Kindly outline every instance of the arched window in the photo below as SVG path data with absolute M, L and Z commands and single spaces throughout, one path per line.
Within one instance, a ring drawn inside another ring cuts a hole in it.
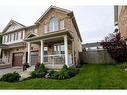
M 57 31 L 58 31 L 58 23 L 56 18 L 54 17 L 53 16 L 50 20 L 49 26 L 49 30 L 50 32 Z

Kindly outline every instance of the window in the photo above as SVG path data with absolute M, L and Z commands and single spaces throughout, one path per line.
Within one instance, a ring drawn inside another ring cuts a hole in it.
M 21 31 L 21 39 L 23 39 L 23 31 Z
M 54 45 L 54 53 L 57 54 L 64 54 L 64 45 L 62 44 L 57 44 L 59 45 Z
M 11 43 L 11 38 L 12 34 L 8 35 L 10 36 L 9 40 Z
M 18 40 L 22 39 L 21 38 L 21 32 L 19 32 L 18 35 Z
M 48 32 L 48 28 L 47 25 L 44 25 L 44 33 L 47 33 Z
M 18 31 L 16 34 L 16 40 L 18 40 Z
M 64 20 L 62 20 L 64 19 L 60 20 L 60 30 L 63 30 L 64 28 Z
M 14 42 L 16 39 L 16 33 L 14 33 Z
M 7 42 L 9 42 L 9 35 L 7 35 Z
M 11 41 L 14 41 L 14 34 L 12 34 Z
M 49 27 L 49 31 L 52 32 L 59 30 L 58 29 L 58 23 L 56 18 L 54 17 L 53 16 L 50 20 Z
M 7 34 L 5 37 L 5 42 L 7 42 Z

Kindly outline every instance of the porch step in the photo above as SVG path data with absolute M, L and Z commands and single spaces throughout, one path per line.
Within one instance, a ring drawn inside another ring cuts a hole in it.
M 0 69 L 10 68 L 11 66 L 11 64 L 0 64 Z
M 21 77 L 20 80 L 23 80 L 29 77 L 30 77 L 31 72 L 35 70 L 33 69 L 36 67 L 32 66 L 27 69 L 27 70 L 20 73 Z

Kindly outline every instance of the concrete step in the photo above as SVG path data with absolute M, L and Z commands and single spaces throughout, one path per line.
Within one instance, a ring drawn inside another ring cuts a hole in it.
M 11 64 L 0 64 L 0 69 L 10 68 L 11 66 Z
M 28 68 L 26 68 L 28 69 L 20 73 L 21 77 L 20 80 L 23 80 L 29 77 L 30 77 L 31 72 L 35 70 L 33 69 L 36 67 L 32 66 Z

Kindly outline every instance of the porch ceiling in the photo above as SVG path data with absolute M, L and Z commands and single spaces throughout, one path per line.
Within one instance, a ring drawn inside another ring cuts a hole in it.
M 73 38 L 72 33 L 71 35 L 70 31 L 64 30 L 62 31 L 58 31 L 50 33 L 48 33 L 42 36 L 29 38 L 24 40 L 25 41 L 30 42 L 40 40 L 44 39 L 42 40 L 48 40 L 46 39 L 50 40 L 54 40 L 57 39 L 58 42 L 58 38 L 60 38 L 65 35 L 66 35 L 70 38 Z

